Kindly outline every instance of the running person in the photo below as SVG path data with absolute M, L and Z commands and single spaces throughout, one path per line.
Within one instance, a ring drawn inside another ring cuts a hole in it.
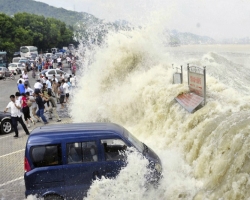
M 17 122 L 19 122 L 22 126 L 27 135 L 29 135 L 30 134 L 22 118 L 22 114 L 20 110 L 21 109 L 21 105 L 19 100 L 16 100 L 14 95 L 10 95 L 10 100 L 11 100 L 4 111 L 6 113 L 9 108 L 11 109 L 11 115 L 12 125 L 15 132 L 14 138 L 18 138 L 19 134 L 17 126 Z
M 31 118 L 30 113 L 30 109 L 27 103 L 29 96 L 30 95 L 29 92 L 27 92 L 22 94 L 21 105 L 23 111 L 24 117 L 25 120 L 28 128 L 30 127 L 29 121 L 31 121 L 34 125 L 35 123 Z

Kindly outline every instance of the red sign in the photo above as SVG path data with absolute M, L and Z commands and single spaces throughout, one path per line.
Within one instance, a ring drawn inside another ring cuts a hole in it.
M 195 108 L 199 106 L 202 102 L 204 99 L 204 98 L 197 95 L 193 93 L 184 93 L 186 94 L 181 94 L 179 95 L 175 98 L 181 106 L 182 105 L 188 112 L 193 112 Z
M 189 73 L 189 86 L 190 92 L 192 92 L 196 93 L 196 94 L 204 97 L 205 95 L 205 93 L 204 88 L 205 90 L 204 81 L 204 76 L 205 75 L 196 73 L 190 72 Z

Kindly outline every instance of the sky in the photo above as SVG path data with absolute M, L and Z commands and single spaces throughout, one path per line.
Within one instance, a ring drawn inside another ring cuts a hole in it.
M 35 0 L 37 1 L 46 3 L 52 6 L 66 8 L 64 9 L 82 12 L 86 12 L 94 15 L 94 16 L 107 21 L 124 20 L 139 24 L 143 22 L 143 20 L 151 18 L 152 21 L 161 22 L 163 26 L 170 30 L 174 29 L 180 32 L 188 32 L 204 36 L 208 36 L 217 39 L 250 37 L 250 0 L 135 0 L 66 0 Z

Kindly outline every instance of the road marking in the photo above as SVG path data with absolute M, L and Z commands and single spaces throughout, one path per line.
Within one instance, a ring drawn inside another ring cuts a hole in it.
M 20 177 L 16 179 L 14 179 L 10 181 L 6 182 L 2 184 L 0 184 L 0 187 L 4 186 L 13 182 L 23 179 L 23 175 L 22 177 Z
M 0 158 L 1 158 L 14 154 L 24 151 L 26 149 L 22 149 L 11 153 L 0 156 Z

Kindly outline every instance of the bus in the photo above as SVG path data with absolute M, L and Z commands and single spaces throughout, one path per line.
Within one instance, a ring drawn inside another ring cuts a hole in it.
M 69 44 L 68 49 L 70 50 L 74 50 L 75 48 L 74 44 Z
M 21 57 L 30 57 L 32 53 L 35 54 L 39 55 L 38 54 L 38 50 L 37 47 L 33 46 L 24 46 L 20 47 L 20 53 Z
M 54 48 L 56 47 L 52 48 L 51 49 L 51 53 L 55 53 L 58 52 L 58 48 Z
M 4 51 L 0 51 L 0 67 L 7 67 L 7 65 L 6 52 Z

